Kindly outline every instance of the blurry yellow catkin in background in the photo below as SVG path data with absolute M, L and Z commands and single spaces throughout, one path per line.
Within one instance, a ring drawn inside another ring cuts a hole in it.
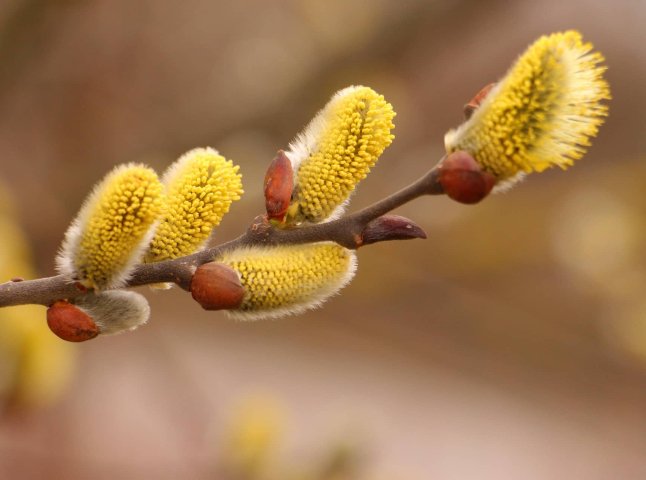
M 222 449 L 220 461 L 225 472 L 234 478 L 251 479 L 273 477 L 268 472 L 276 470 L 275 459 L 276 450 L 285 426 L 285 414 L 281 405 L 271 397 L 258 395 L 249 397 L 235 407 L 234 414 L 229 423 L 224 444 Z
M 74 346 L 59 339 L 49 331 L 45 317 L 45 310 L 42 306 L 31 306 L 0 308 L 0 405 L 30 408 L 47 405 L 56 399 L 68 384 L 74 364 Z M 35 278 L 31 265 L 28 244 L 16 221 L 9 196 L 5 188 L 0 184 L 0 266 L 0 283 L 14 277 Z

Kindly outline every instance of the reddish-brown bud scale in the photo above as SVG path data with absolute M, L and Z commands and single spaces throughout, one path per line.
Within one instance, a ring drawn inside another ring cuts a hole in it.
M 279 150 L 276 156 L 272 161 L 266 173 L 264 181 L 264 191 L 267 215 L 270 220 L 283 221 L 286 213 L 289 206 L 294 186 L 293 171 L 291 163 L 289 159 L 283 151 Z
M 72 342 L 81 342 L 89 340 L 95 337 L 100 333 L 100 329 L 96 324 L 93 319 L 78 307 L 64 300 L 60 300 L 53 303 L 47 310 L 47 323 L 51 331 L 61 339 Z
M 481 169 L 481 167 L 469 153 L 464 151 L 457 151 L 449 154 L 441 163 L 439 167 L 439 182 L 442 186 L 446 194 L 452 199 L 461 203 L 470 204 L 477 203 L 486 197 L 491 191 L 496 183 L 496 179 L 494 175 Z
M 473 113 L 479 106 L 496 84 L 497 83 L 490 83 L 480 90 L 464 107 L 464 115 L 467 120 L 471 117 Z
M 191 293 L 194 299 L 206 310 L 220 310 L 233 309 L 239 307 L 242 302 L 245 293 L 240 281 L 238 274 L 228 266 L 214 262 L 211 262 L 198 267 L 191 281 Z

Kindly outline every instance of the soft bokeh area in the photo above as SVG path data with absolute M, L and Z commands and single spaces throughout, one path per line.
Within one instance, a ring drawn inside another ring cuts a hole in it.
M 45 355 L 52 380 L 41 401 L 22 402 L 10 393 L 0 419 L 0 478 L 281 480 L 646 479 L 646 172 L 646 2 L 633 1 L 321 0 L 218 2 L 206 0 L 3 0 L 0 4 L 0 162 L 3 204 L 14 205 L 0 224 L 1 282 L 22 273 L 11 268 L 31 248 L 34 271 L 50 276 L 63 234 L 92 185 L 117 163 L 143 161 L 160 171 L 189 148 L 210 145 L 241 166 L 245 192 L 215 233 L 215 242 L 234 239 L 263 208 L 262 183 L 265 169 L 278 148 L 283 148 L 337 89 L 354 84 L 371 85 L 395 106 L 396 139 L 353 198 L 353 211 L 417 179 L 443 155 L 443 133 L 461 122 L 463 105 L 484 85 L 499 78 L 528 44 L 541 35 L 575 27 L 606 56 L 613 98 L 609 117 L 588 154 L 571 169 L 535 175 L 509 193 L 490 197 L 477 206 L 464 206 L 443 198 L 423 198 L 396 211 L 417 221 L 428 233 L 428 240 L 382 243 L 359 250 L 359 272 L 350 286 L 321 309 L 298 317 L 254 323 L 233 322 L 220 312 L 205 313 L 184 291 L 143 292 L 154 310 L 149 324 L 133 333 L 101 338 Z M 23 321 L 45 324 L 45 309 L 37 307 Z M 9 392 L 19 379 L 0 382 L 0 392 Z M 0 322 L 7 321 L 14 313 L 2 310 Z

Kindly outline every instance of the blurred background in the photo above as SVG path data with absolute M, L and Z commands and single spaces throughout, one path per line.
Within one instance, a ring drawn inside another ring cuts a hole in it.
M 357 191 L 350 210 L 364 206 L 416 179 L 443 155 L 443 134 L 462 121 L 462 106 L 484 85 L 499 78 L 528 44 L 543 34 L 575 27 L 606 56 L 613 98 L 609 119 L 587 155 L 571 169 L 533 176 L 516 189 L 475 206 L 458 205 L 444 198 L 421 199 L 397 211 L 416 220 L 430 234 L 428 240 L 379 244 L 359 251 L 359 271 L 353 283 L 318 311 L 277 321 L 237 323 L 218 313 L 205 313 L 183 291 L 145 292 L 154 311 L 150 324 L 133 333 L 68 346 L 45 331 L 45 308 L 28 307 L 0 310 L 0 478 L 363 480 L 398 479 L 646 479 L 646 202 L 643 185 L 646 180 L 646 3 L 632 0 L 509 1 L 445 0 L 331 0 L 218 2 L 205 0 L 3 0 L 0 4 L 0 238 L 1 278 L 54 274 L 54 258 L 66 228 L 94 183 L 118 162 L 143 161 L 160 171 L 190 147 L 212 146 L 241 166 L 246 193 L 216 231 L 215 242 L 235 238 L 263 208 L 262 183 L 265 168 L 336 90 L 352 84 L 367 84 L 386 96 L 396 109 L 396 140 Z

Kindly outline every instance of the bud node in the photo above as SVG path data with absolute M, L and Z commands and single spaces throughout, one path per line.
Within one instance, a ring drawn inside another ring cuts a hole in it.
M 488 172 L 484 171 L 471 155 L 464 151 L 456 151 L 448 155 L 441 163 L 439 167 L 440 174 L 439 181 L 447 195 L 452 199 L 458 202 L 466 204 L 472 204 L 477 203 L 484 199 L 491 191 L 496 184 L 496 180 L 495 176 Z
M 190 288 L 192 296 L 205 310 L 223 310 L 236 308 L 241 305 L 245 291 L 240 282 L 239 276 L 234 270 L 227 266 L 220 263 L 212 262 L 198 267 L 192 279 Z
M 60 300 L 53 303 L 47 310 L 47 323 L 51 331 L 61 339 L 71 342 L 81 342 L 89 340 L 95 337 L 100 333 L 100 329 L 89 315 L 77 307 L 64 300 Z

